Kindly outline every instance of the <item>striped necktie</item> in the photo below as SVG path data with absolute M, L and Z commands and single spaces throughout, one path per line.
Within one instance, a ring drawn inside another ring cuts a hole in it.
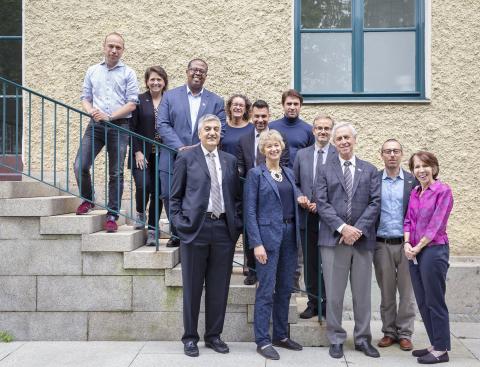
M 212 213 L 218 217 L 219 217 L 222 212 L 221 197 L 220 187 L 217 173 L 217 169 L 215 159 L 215 153 L 208 153 L 207 156 L 208 157 L 207 162 L 211 180 L 210 196 L 212 204 Z
M 344 164 L 344 177 L 347 195 L 346 220 L 347 224 L 351 224 L 352 208 L 352 194 L 353 184 L 352 175 L 350 169 L 350 165 L 352 165 L 353 164 L 349 161 L 345 161 Z

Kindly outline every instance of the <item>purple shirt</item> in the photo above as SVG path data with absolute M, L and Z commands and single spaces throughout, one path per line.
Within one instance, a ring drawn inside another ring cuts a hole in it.
M 438 180 L 437 180 L 427 188 L 421 197 L 420 195 L 422 187 L 418 186 L 411 191 L 409 204 L 404 222 L 404 231 L 410 233 L 410 243 L 415 247 L 424 236 L 432 241 L 427 246 L 435 244 L 448 244 L 448 237 L 446 232 L 447 222 L 453 206 L 453 196 L 450 187 Z

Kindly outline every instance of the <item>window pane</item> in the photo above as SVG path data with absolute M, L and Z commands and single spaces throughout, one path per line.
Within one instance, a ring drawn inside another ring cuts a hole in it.
M 338 28 L 351 28 L 351 0 L 301 0 L 301 28 L 325 29 Z
M 367 92 L 410 92 L 415 91 L 415 32 L 366 32 L 364 38 L 364 43 L 365 47 L 364 56 L 364 90 Z
M 302 93 L 333 93 L 352 92 L 351 50 L 351 33 L 302 33 L 301 38 L 302 51 L 301 60 L 301 87 Z
M 364 18 L 364 28 L 379 28 L 402 27 L 411 27 L 415 26 L 415 0 L 365 0 L 364 7 L 365 11 Z
M 0 3 L 0 9 L 2 21 L 1 19 L 0 23 L 0 36 L 22 36 L 22 0 L 2 0 Z
M 11 80 L 18 83 L 21 83 L 22 58 L 22 44 L 20 40 L 0 40 L 0 75 L 3 77 Z

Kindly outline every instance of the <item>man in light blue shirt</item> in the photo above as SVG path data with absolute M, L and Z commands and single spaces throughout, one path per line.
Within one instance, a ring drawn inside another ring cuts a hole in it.
M 124 164 L 128 142 L 128 136 L 104 122 L 109 122 L 125 129 L 129 128 L 129 119 L 138 102 L 138 83 L 134 71 L 124 64 L 121 60 L 124 50 L 124 38 L 114 31 L 106 36 L 103 46 L 104 59 L 101 63 L 91 66 L 87 71 L 84 82 L 81 98 L 83 109 L 91 116 L 75 160 L 74 169 L 80 194 L 84 200 L 77 210 L 76 215 L 84 215 L 91 211 L 94 207 L 93 185 L 90 170 L 96 157 L 105 145 L 108 154 L 109 170 L 108 199 L 108 211 L 105 226 L 106 232 L 115 232 L 118 228 L 116 222 L 118 218 L 123 190 L 123 178 Z
M 374 262 L 377 281 L 381 291 L 381 301 L 380 310 L 382 321 L 382 331 L 385 335 L 378 343 L 378 347 L 387 347 L 398 342 L 401 349 L 407 351 L 413 349 L 411 341 L 413 332 L 415 313 L 415 305 L 411 281 L 409 273 L 408 262 L 403 250 L 403 224 L 411 190 L 415 183 L 413 176 L 400 167 L 403 154 L 402 145 L 396 139 L 389 139 L 383 145 L 380 153 L 385 165 L 385 169 L 379 172 L 379 179 L 381 183 L 381 210 L 379 220 L 377 224 L 377 242 L 374 255 Z M 396 298 L 397 288 L 400 296 L 398 306 Z

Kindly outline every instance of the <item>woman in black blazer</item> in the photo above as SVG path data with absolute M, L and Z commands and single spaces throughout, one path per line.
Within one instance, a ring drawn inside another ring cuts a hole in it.
M 156 245 L 155 238 L 155 226 L 159 223 L 155 223 L 155 216 L 156 206 L 158 205 L 159 218 L 161 213 L 163 205 L 159 195 L 157 200 L 155 200 L 155 146 L 140 139 L 132 138 L 132 145 L 133 160 L 132 165 L 132 173 L 134 178 L 136 190 L 135 194 L 136 204 L 136 222 L 134 226 L 135 230 L 144 228 L 146 221 L 146 207 L 149 202 L 148 224 L 148 234 L 146 244 L 150 246 Z M 145 73 L 145 83 L 148 90 L 144 93 L 139 95 L 139 104 L 132 115 L 131 124 L 131 130 L 136 133 L 159 142 L 162 140 L 155 129 L 155 125 L 159 108 L 163 93 L 168 88 L 168 77 L 166 72 L 161 66 L 150 66 Z M 160 189 L 160 182 L 158 186 Z

